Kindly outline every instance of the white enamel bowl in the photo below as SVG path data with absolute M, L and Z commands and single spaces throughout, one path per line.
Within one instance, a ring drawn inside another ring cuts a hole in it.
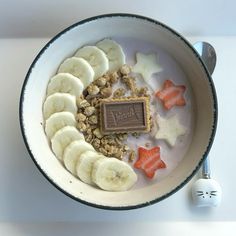
M 217 118 L 217 101 L 213 83 L 205 67 L 197 54 L 190 44 L 180 35 L 168 27 L 156 21 L 141 16 L 125 14 L 111 14 L 91 18 L 80 22 L 66 29 L 51 40 L 40 52 L 30 67 L 23 85 L 20 103 L 20 121 L 23 137 L 28 150 L 33 160 L 44 176 L 55 186 L 61 191 L 67 195 L 80 202 L 96 207 L 108 209 L 131 209 L 146 206 L 164 199 L 179 190 L 196 172 L 207 155 L 212 144 L 216 128 Z M 42 104 L 44 100 L 47 84 L 50 77 L 55 74 L 59 64 L 67 57 L 73 54 L 77 49 L 83 45 L 95 42 L 106 37 L 131 37 L 155 43 L 168 52 L 178 63 L 182 68 L 187 77 L 192 88 L 196 106 L 196 121 L 193 139 L 191 144 L 183 160 L 172 173 L 157 184 L 150 185 L 145 187 L 123 192 L 109 192 L 98 189 L 83 183 L 68 172 L 54 156 L 50 148 L 43 129 Z

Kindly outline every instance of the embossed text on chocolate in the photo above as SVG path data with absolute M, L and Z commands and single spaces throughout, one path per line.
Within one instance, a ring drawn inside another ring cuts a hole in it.
M 111 108 L 111 111 L 109 112 L 111 112 L 114 119 L 114 123 L 117 125 L 121 124 L 122 123 L 126 123 L 130 121 L 131 120 L 138 121 L 138 115 L 136 110 L 135 109 L 134 105 L 129 106 L 131 107 L 127 106 L 127 109 L 123 109 L 122 111 L 112 110 Z

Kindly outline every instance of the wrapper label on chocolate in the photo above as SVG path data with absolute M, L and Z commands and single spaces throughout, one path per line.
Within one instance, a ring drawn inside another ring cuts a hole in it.
M 146 132 L 150 131 L 150 120 L 149 103 L 149 99 L 145 97 L 141 97 L 139 98 L 131 98 L 103 100 L 101 102 L 101 113 L 100 117 L 101 121 L 101 131 L 106 134 L 111 133 L 134 132 Z

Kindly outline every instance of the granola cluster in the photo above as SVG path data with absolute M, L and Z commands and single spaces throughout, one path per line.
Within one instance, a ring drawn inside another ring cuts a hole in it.
M 148 88 L 144 87 L 138 88 L 134 77 L 130 76 L 131 68 L 127 65 L 123 65 L 118 72 L 108 73 L 97 79 L 92 83 L 86 89 L 81 97 L 77 99 L 78 112 L 76 117 L 77 123 L 77 127 L 84 135 L 86 141 L 92 144 L 95 149 L 103 154 L 108 157 L 115 157 L 122 160 L 124 156 L 128 156 L 128 160 L 132 162 L 135 157 L 135 152 L 128 147 L 126 143 L 128 137 L 128 133 L 103 135 L 100 131 L 99 125 L 99 121 L 100 103 L 101 99 L 108 98 L 116 98 L 127 97 L 131 96 L 134 97 L 149 96 L 148 92 Z M 118 82 L 119 80 L 122 85 L 113 92 L 112 86 Z

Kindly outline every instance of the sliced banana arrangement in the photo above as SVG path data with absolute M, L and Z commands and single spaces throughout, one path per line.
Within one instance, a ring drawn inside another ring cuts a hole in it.
M 54 93 L 46 98 L 46 99 L 43 106 L 43 112 L 45 120 L 47 119 L 53 114 L 57 112 L 67 111 L 73 113 L 71 114 L 75 115 L 77 111 L 76 100 L 77 99 L 73 96 L 67 93 Z
M 67 170 L 86 184 L 99 187 L 104 190 L 109 191 L 125 191 L 132 187 L 137 180 L 137 176 L 131 167 L 126 163 L 115 158 L 109 157 L 109 158 L 98 152 L 94 148 L 90 143 L 86 142 L 84 136 L 76 127 L 77 123 L 76 116 L 78 109 L 75 101 L 82 95 L 84 90 L 96 79 L 104 75 L 108 72 L 113 72 L 119 69 L 125 62 L 125 55 L 120 45 L 111 39 L 104 39 L 96 44 L 96 46 L 91 45 L 87 45 L 78 49 L 73 57 L 65 59 L 60 65 L 58 69 L 58 73 L 50 79 L 47 87 L 46 96 L 43 106 L 43 115 L 45 122 L 45 131 L 46 135 L 50 141 L 52 151 L 55 155 L 64 165 Z
M 66 126 L 76 126 L 76 121 L 73 113 L 65 111 L 63 112 L 57 112 L 53 114 L 46 120 L 45 125 L 45 132 L 49 139 L 51 139 L 58 130 Z
M 94 151 L 84 151 L 80 156 L 76 165 L 76 172 L 79 178 L 85 183 L 93 185 L 94 183 L 92 179 L 92 175 L 94 167 L 94 163 L 100 159 L 106 159 L 106 157 Z
M 109 71 L 112 72 L 118 70 L 124 63 L 125 65 L 125 55 L 121 46 L 113 40 L 109 39 L 104 39 L 96 44 L 97 47 L 104 51 L 109 61 Z
M 85 46 L 77 51 L 75 55 L 75 57 L 79 57 L 83 58 L 90 64 L 94 71 L 94 79 L 96 79 L 104 74 L 108 71 L 109 67 L 109 62 L 107 57 L 105 53 L 97 47 L 95 46 Z
M 79 97 L 82 93 L 84 89 L 84 86 L 81 80 L 71 74 L 67 73 L 60 73 L 51 78 L 47 88 L 47 95 L 50 95 L 58 92 L 63 93 L 68 93 L 77 97 Z
M 101 188 L 108 191 L 125 191 L 132 187 L 137 180 L 137 176 L 131 167 L 126 163 L 115 158 L 105 158 L 97 160 L 94 164 L 92 174 L 92 179 L 94 183 L 95 183 Z
M 71 142 L 65 149 L 63 157 L 64 164 L 68 171 L 69 170 L 72 174 L 76 174 L 76 164 L 78 160 L 79 158 L 80 160 L 80 156 L 83 152 L 91 150 L 91 151 L 95 151 L 92 145 L 83 140 L 78 140 Z
M 81 80 L 85 88 L 91 83 L 93 82 L 94 78 L 94 74 L 95 74 L 93 69 L 91 66 L 85 59 L 76 57 L 70 57 L 72 58 L 67 58 L 60 66 L 58 70 L 59 73 L 69 73 Z
M 62 160 L 64 151 L 65 149 L 72 141 L 84 139 L 84 138 L 83 134 L 78 131 L 75 127 L 71 126 L 67 126 L 57 131 L 51 140 L 52 149 L 56 156 L 61 160 Z

